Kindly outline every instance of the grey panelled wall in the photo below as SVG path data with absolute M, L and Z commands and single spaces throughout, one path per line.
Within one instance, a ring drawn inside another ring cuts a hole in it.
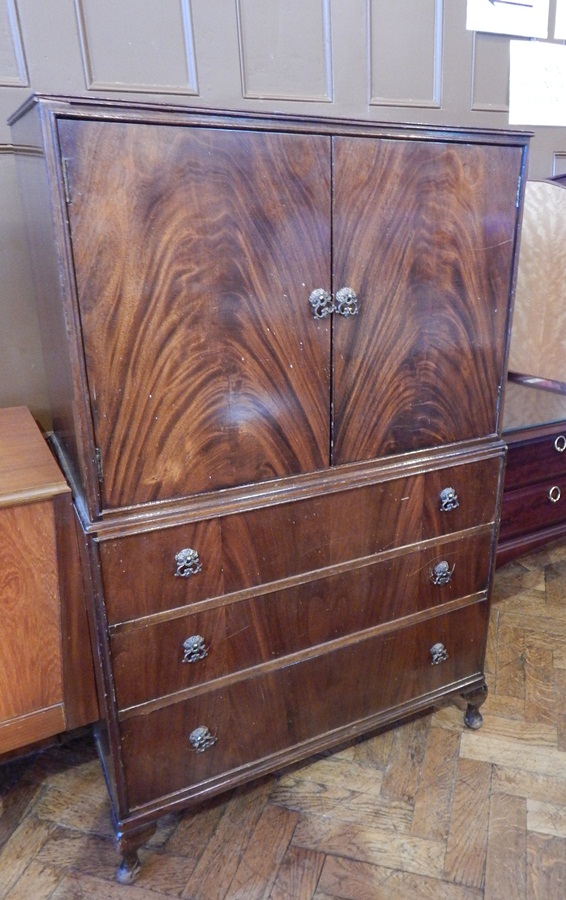
M 240 109 L 253 109 L 372 119 L 507 128 L 509 37 L 470 33 L 465 30 L 466 0 L 261 0 L 88 0 L 0 0 L 0 269 L 3 277 L 0 298 L 0 406 L 25 404 L 47 426 L 49 414 L 27 254 L 17 192 L 13 147 L 6 119 L 33 92 L 159 99 L 181 104 Z M 530 177 L 539 179 L 566 172 L 566 129 L 538 128 L 532 146 Z M 551 0 L 551 24 L 554 20 L 555 0 Z

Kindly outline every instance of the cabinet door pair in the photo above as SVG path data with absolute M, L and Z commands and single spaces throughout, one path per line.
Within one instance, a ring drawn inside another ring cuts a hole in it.
M 59 122 L 59 139 L 66 170 L 68 207 L 80 321 L 96 443 L 103 467 L 102 506 L 110 508 L 255 482 L 496 433 L 498 410 L 494 401 L 502 378 L 522 148 L 511 146 L 372 136 L 330 136 L 292 132 L 68 119 Z M 357 314 L 316 317 L 309 299 L 314 290 L 327 292 L 330 308 L 345 287 L 357 296 Z

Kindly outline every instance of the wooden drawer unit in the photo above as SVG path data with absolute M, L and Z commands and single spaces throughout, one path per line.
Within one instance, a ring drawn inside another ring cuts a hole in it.
M 524 429 L 507 436 L 508 446 L 508 454 L 505 475 L 505 492 L 543 481 L 566 476 L 566 421 L 561 427 L 556 425 Z
M 14 144 L 34 151 L 20 154 L 25 207 L 37 245 L 46 364 L 54 389 L 54 440 L 72 485 L 84 533 L 103 711 L 99 744 L 112 796 L 114 826 L 124 856 L 118 879 L 130 883 L 138 870 L 137 850 L 161 815 L 377 726 L 391 724 L 446 696 L 464 693 L 469 727 L 479 727 L 486 683 L 482 671 L 505 449 L 500 423 L 528 139 L 523 133 L 231 113 L 89 99 L 38 97 L 12 117 Z M 192 748 L 190 735 L 201 726 L 209 728 L 211 748 Z M 429 649 L 440 642 L 449 649 L 445 663 L 432 666 Z M 186 639 L 196 660 L 182 663 Z
M 265 767 L 269 757 L 275 756 L 270 765 L 281 764 L 294 756 L 301 745 L 313 741 L 312 753 L 318 740 L 335 731 L 335 738 L 350 736 L 379 723 L 379 715 L 417 698 L 432 697 L 444 688 L 462 685 L 480 675 L 483 661 L 487 604 L 483 601 L 409 627 L 361 640 L 281 668 L 218 687 L 189 700 L 126 718 L 121 726 L 129 801 L 135 808 L 190 785 L 194 791 L 202 791 L 206 782 L 246 767 Z M 191 734 L 203 726 L 215 742 L 201 753 L 191 743 Z M 434 665 L 430 649 L 441 643 L 448 658 Z M 265 709 L 269 710 L 268 728 L 265 721 Z
M 298 584 L 248 599 L 228 599 L 212 608 L 155 623 L 146 618 L 112 629 L 112 653 L 118 705 L 124 708 L 188 688 L 361 631 L 487 590 L 491 535 L 489 531 L 473 537 L 462 538 L 335 574 Z M 437 573 L 445 561 L 448 575 Z M 350 602 L 353 590 L 357 599 L 356 605 Z
M 508 453 L 504 484 L 497 563 L 501 565 L 522 554 L 566 535 L 566 423 L 556 423 L 549 426 L 526 428 L 508 435 Z

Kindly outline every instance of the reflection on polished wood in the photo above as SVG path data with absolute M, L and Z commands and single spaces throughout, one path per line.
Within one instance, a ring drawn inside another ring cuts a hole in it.
M 117 858 L 108 817 L 109 802 L 100 767 L 89 735 L 0 767 L 0 896 L 10 898 L 131 897 L 135 900 L 161 897 L 320 900 L 382 900 L 437 897 L 449 900 L 495 900 L 499 898 L 558 898 L 566 895 L 566 722 L 563 699 L 566 688 L 566 545 L 565 541 L 512 562 L 496 573 L 486 669 L 490 693 L 483 707 L 484 727 L 477 733 L 463 727 L 461 711 L 451 704 L 402 725 L 229 793 L 195 812 L 165 817 L 141 854 L 143 866 L 136 885 L 126 890 L 114 883 Z

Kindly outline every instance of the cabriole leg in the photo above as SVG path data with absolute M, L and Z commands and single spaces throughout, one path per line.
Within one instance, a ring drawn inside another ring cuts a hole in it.
M 125 834 L 121 834 L 118 839 L 118 845 L 122 855 L 122 859 L 118 867 L 116 874 L 116 878 L 117 882 L 124 885 L 133 883 L 139 874 L 141 868 L 141 864 L 138 852 L 141 846 L 149 840 L 155 832 L 156 826 L 155 824 L 129 835 Z

